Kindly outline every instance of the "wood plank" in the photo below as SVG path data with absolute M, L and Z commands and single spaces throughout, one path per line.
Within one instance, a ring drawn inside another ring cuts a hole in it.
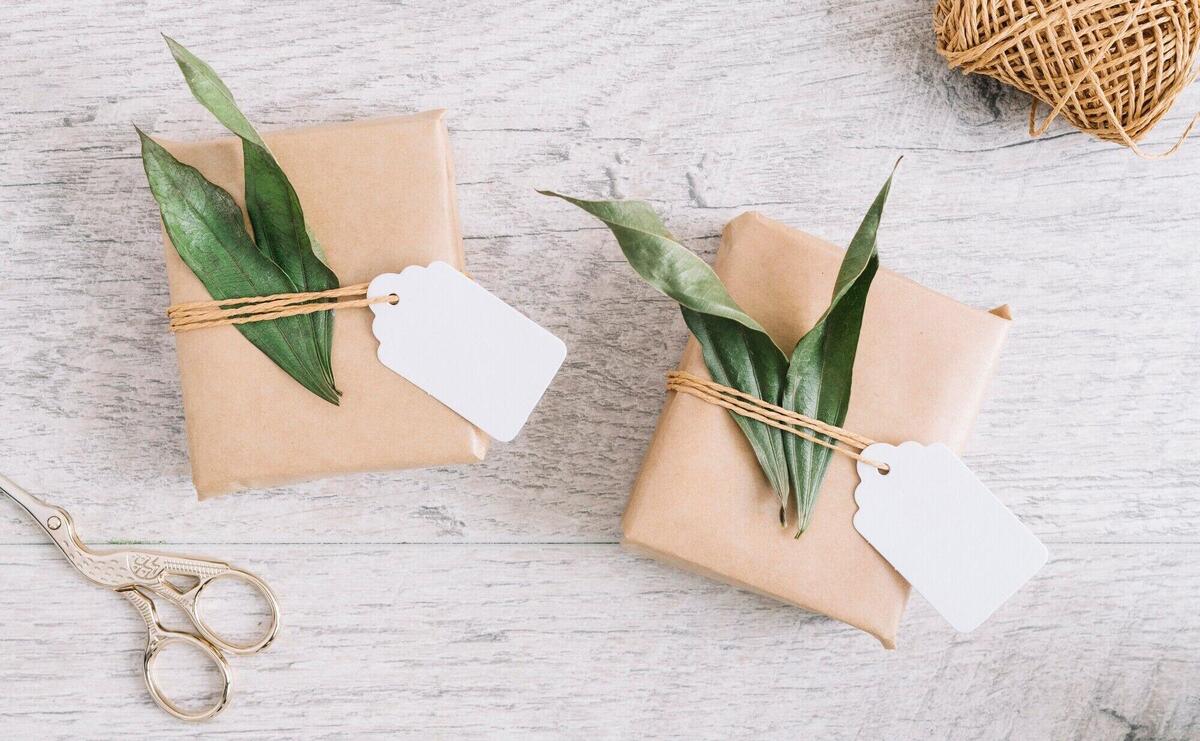
M 232 705 L 204 730 L 224 736 L 266 738 L 354 736 L 632 736 L 871 738 L 1194 738 L 1200 731 L 1200 667 L 1193 649 L 1200 635 L 1194 601 L 1200 574 L 1186 566 L 1200 558 L 1198 546 L 1058 546 L 1047 569 L 975 634 L 958 636 L 918 597 L 913 600 L 894 653 L 847 626 L 602 545 L 362 546 L 358 545 L 236 546 L 197 546 L 258 572 L 275 587 L 284 606 L 284 630 L 267 653 L 233 659 L 237 684 Z M 51 547 L 4 546 L 0 555 L 6 585 L 38 584 L 37 600 L 21 589 L 0 589 L 6 684 L 0 718 L 10 738 L 30 737 L 51 726 L 54 734 L 103 737 L 131 729 L 161 738 L 190 737 L 195 728 L 174 722 L 148 703 L 139 677 L 140 620 L 119 598 L 84 584 Z

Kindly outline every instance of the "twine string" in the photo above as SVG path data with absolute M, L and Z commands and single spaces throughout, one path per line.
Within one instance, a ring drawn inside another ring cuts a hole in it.
M 364 295 L 369 283 L 361 283 L 317 292 L 288 293 L 217 300 L 211 300 L 172 305 L 167 311 L 168 316 L 182 316 L 228 306 L 232 304 L 245 305 L 272 303 L 279 301 L 298 302 L 316 299 Z
M 237 325 L 334 310 L 367 307 L 375 304 L 396 302 L 395 296 L 385 295 L 372 298 L 367 297 L 368 282 L 322 291 L 290 293 L 195 302 L 172 305 L 167 311 L 170 330 L 175 333 L 225 325 Z
M 226 325 L 238 325 L 326 311 L 365 307 L 382 303 L 396 303 L 397 297 L 389 294 L 370 298 L 366 296 L 368 284 L 363 283 L 323 291 L 290 293 L 203 301 L 171 305 L 167 311 L 171 332 L 181 332 Z M 669 390 L 687 394 L 819 445 L 885 472 L 888 465 L 865 457 L 860 453 L 875 442 L 869 438 L 767 402 L 752 395 L 684 371 L 673 371 L 667 374 L 667 386 Z
M 1200 0 L 938 0 L 934 16 L 938 50 L 953 67 L 992 77 L 1030 94 L 1029 133 L 1039 137 L 1060 115 L 1088 135 L 1126 145 L 1142 158 L 1156 159 L 1174 155 L 1200 119 L 1200 113 L 1192 117 L 1172 146 L 1154 154 L 1139 147 L 1138 141 L 1164 116 L 1180 93 L 1196 78 L 1195 64 L 1200 43 Z M 1049 113 L 1039 122 L 1039 105 L 1048 105 Z
M 684 371 L 675 370 L 667 374 L 667 390 L 688 394 L 742 416 L 794 435 L 866 464 L 886 473 L 889 469 L 887 464 L 864 457 L 861 452 L 876 442 L 867 437 L 775 405 L 734 388 L 729 387 Z M 835 441 L 831 442 L 817 435 L 822 435 Z

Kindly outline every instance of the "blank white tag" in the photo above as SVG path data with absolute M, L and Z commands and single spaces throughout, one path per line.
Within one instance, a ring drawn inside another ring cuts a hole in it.
M 517 435 L 564 361 L 567 347 L 558 338 L 444 262 L 432 262 L 428 267 L 410 266 L 398 274 L 382 274 L 371 281 L 367 292 L 368 298 L 393 294 L 398 302 L 370 305 L 375 314 L 372 330 L 379 343 L 379 360 L 497 440 L 510 441 Z
M 854 496 L 859 508 L 854 518 L 854 527 L 957 631 L 968 632 L 979 626 L 1045 564 L 1049 552 L 1036 536 L 978 480 L 950 449 L 940 443 L 927 446 L 907 441 L 898 447 L 876 443 L 861 453 L 866 458 L 890 466 L 886 474 L 863 462 L 857 464 L 860 481 Z

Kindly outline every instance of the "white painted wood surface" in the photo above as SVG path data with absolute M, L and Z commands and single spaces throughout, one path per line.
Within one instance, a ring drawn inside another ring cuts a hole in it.
M 598 3 L 494 0 L 475 3 L 235 3 L 4 3 L 0 19 L 0 471 L 73 510 L 89 542 L 131 541 L 225 558 L 263 574 L 284 600 L 285 632 L 267 654 L 234 660 L 238 684 L 231 709 L 203 729 L 174 723 L 150 704 L 139 684 L 140 621 L 118 598 L 83 583 L 15 507 L 0 505 L 0 734 L 7 738 L 191 737 L 199 732 L 233 738 L 658 736 L 899 739 L 1200 739 L 1200 499 L 1195 452 L 1200 446 L 1200 268 L 1195 194 L 1200 135 L 1172 160 L 1150 163 L 1060 126 L 1036 142 L 1024 134 L 1026 100 L 994 83 L 949 71 L 933 50 L 930 1 L 821 3 L 723 2 Z M 602 227 L 533 188 L 652 199 L 677 234 L 709 256 L 724 222 L 750 208 L 843 243 L 896 156 L 906 154 L 881 236 L 885 264 L 974 305 L 1013 304 L 1017 320 L 967 461 L 1049 545 L 1053 559 L 1040 576 L 976 634 L 958 637 L 915 597 L 894 653 L 842 625 L 627 554 L 617 546 L 619 515 L 662 399 L 662 374 L 676 359 L 686 332 L 672 305 L 639 283 Z M 470 271 L 477 279 L 565 339 L 572 354 L 521 438 L 472 467 L 342 478 L 197 504 L 191 491 L 155 211 L 142 176 L 132 124 L 175 138 L 215 134 L 218 125 L 193 103 L 156 32 L 172 33 L 220 70 L 254 119 L 266 128 L 448 107 Z M 1193 89 L 1150 137 L 1165 147 L 1200 104 Z

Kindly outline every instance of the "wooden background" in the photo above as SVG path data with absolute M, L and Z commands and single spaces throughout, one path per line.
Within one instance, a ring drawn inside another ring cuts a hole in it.
M 17 507 L 0 504 L 0 727 L 7 738 L 193 737 L 197 732 L 225 738 L 654 736 L 897 739 L 1200 739 L 1200 471 L 1198 181 L 1200 133 L 1174 159 L 1152 163 L 1058 125 L 1038 141 L 1025 134 L 1027 100 L 995 83 L 949 71 L 934 49 L 930 0 L 793 3 L 698 0 L 640 3 L 490 0 L 473 3 L 5 3 L 0 21 L 0 471 L 73 511 L 89 543 L 131 542 L 226 559 L 262 574 L 282 597 L 286 628 L 269 653 L 237 659 L 234 704 L 202 729 L 172 721 L 150 703 L 140 684 L 141 621 L 118 597 L 85 585 Z M 844 244 L 897 155 L 906 155 L 880 236 L 884 264 L 975 306 L 1011 302 L 1017 318 L 967 461 L 1050 546 L 1052 563 L 974 635 L 958 635 L 915 596 L 894 653 L 846 626 L 631 555 L 617 546 L 619 516 L 663 397 L 663 372 L 674 363 L 687 335 L 674 307 L 637 281 L 604 228 L 533 188 L 650 199 L 685 242 L 710 257 L 724 222 L 750 208 Z M 522 435 L 477 466 L 341 478 L 198 504 L 191 489 L 155 209 L 141 171 L 133 124 L 169 138 L 212 136 L 220 128 L 190 97 L 157 32 L 172 33 L 218 69 L 264 129 L 448 107 L 469 268 L 477 279 L 567 340 L 568 363 Z M 1148 139 L 1151 148 L 1168 146 L 1200 104 L 1193 89 Z

